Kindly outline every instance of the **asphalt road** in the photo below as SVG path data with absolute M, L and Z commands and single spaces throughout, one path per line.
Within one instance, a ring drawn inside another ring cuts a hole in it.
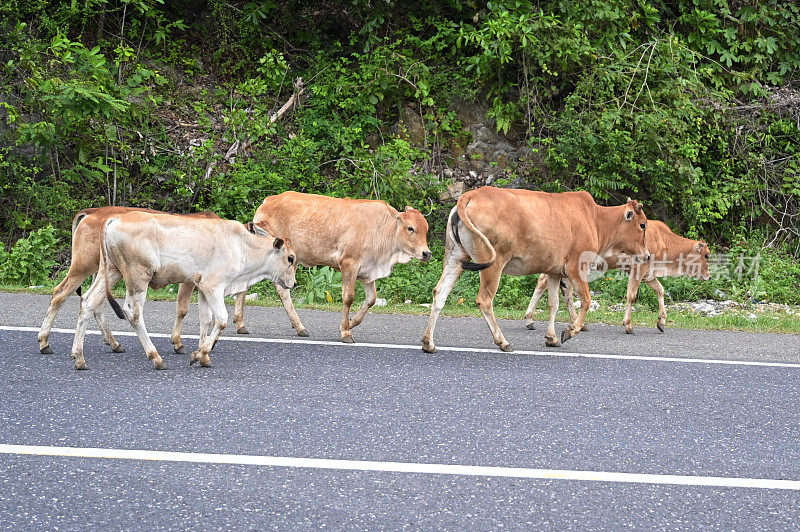
M 422 473 L 298 467 L 32 455 L 0 452 L 0 527 L 7 529 L 286 529 L 309 528 L 427 529 L 572 528 L 796 528 L 800 514 L 800 491 L 792 489 L 701 486 L 707 477 L 800 481 L 800 336 L 683 330 L 659 334 L 650 326 L 629 337 L 620 326 L 594 326 L 558 350 L 544 348 L 543 327 L 529 332 L 520 321 L 500 324 L 518 353 L 495 351 L 484 322 L 471 318 L 441 318 L 436 344 L 461 348 L 426 356 L 418 347 L 427 317 L 370 314 L 354 334 L 357 340 L 391 347 L 327 344 L 338 337 L 338 313 L 299 312 L 316 343 L 298 343 L 281 309 L 247 308 L 251 341 L 222 340 L 212 354 L 213 368 L 188 367 L 188 355 L 172 354 L 168 338 L 153 338 L 170 369 L 154 371 L 134 336 L 118 336 L 128 352 L 111 354 L 98 335 L 87 335 L 86 359 L 91 371 L 75 372 L 69 354 L 73 334 L 61 331 L 52 335 L 53 355 L 39 355 L 35 333 L 45 312 L 48 297 L 0 294 L 0 353 L 5 371 L 0 376 L 0 444 L 87 448 L 126 449 L 252 456 L 543 469 L 652 475 L 653 481 L 602 481 Z M 157 335 L 170 332 L 173 304 L 150 302 L 145 312 L 149 330 Z M 55 327 L 74 329 L 78 298 L 70 298 Z M 658 483 L 668 474 L 697 479 L 681 485 Z M 549 356 L 532 352 L 603 354 L 610 358 Z M 196 309 L 193 305 L 184 332 L 196 335 Z M 130 326 L 113 318 L 114 331 L 131 331 Z M 279 343 L 260 342 L 258 337 L 285 340 Z

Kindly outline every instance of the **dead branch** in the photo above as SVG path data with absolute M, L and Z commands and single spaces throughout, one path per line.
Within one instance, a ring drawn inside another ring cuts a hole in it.
M 270 125 L 282 118 L 288 111 L 296 106 L 305 90 L 305 84 L 300 76 L 293 83 L 294 87 L 293 94 L 278 111 L 270 116 L 269 121 Z M 239 152 L 243 152 L 251 146 L 253 140 L 249 135 L 242 139 L 236 139 L 227 150 L 222 160 L 226 163 L 230 164 Z M 213 158 L 204 172 L 203 179 L 208 179 L 219 161 Z

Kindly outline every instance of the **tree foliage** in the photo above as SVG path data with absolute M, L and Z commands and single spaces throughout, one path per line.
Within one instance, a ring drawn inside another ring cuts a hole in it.
M 45 1 L 7 2 L 0 8 L 0 28 L 7 37 L 0 46 L 0 229 L 7 243 L 51 222 L 62 237 L 76 208 L 113 203 L 180 211 L 210 208 L 225 216 L 246 220 L 264 196 L 289 189 L 337 195 L 383 198 L 398 207 L 410 204 L 433 212 L 435 230 L 441 232 L 447 207 L 438 198 L 446 182 L 444 172 L 472 139 L 459 112 L 459 101 L 473 101 L 484 109 L 486 123 L 527 150 L 524 159 L 506 173 L 505 184 L 548 190 L 588 189 L 600 202 L 618 202 L 628 195 L 644 200 L 651 215 L 684 232 L 727 247 L 752 238 L 800 256 L 800 7 L 780 0 L 612 0 L 399 2 L 392 0 L 253 2 L 126 0 Z M 278 121 L 273 115 L 293 95 L 297 78 L 304 79 L 305 91 L 297 106 Z M 228 155 L 236 141 L 249 148 Z

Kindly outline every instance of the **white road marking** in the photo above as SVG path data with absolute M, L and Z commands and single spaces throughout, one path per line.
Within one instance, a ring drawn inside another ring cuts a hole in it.
M 705 364 L 791 368 L 800 369 L 800 363 L 774 362 L 674 357 L 635 355 L 627 355 L 557 351 L 516 350 L 511 353 L 505 353 L 495 349 L 464 347 L 436 347 L 440 352 L 456 352 L 487 353 L 498 356 L 528 355 L 533 356 L 627 360 Z M 350 349 L 363 347 L 405 350 L 421 350 L 421 345 L 369 343 L 363 342 L 350 344 L 334 341 L 247 337 L 232 337 L 220 336 L 219 341 L 280 344 L 321 345 Z M 40 328 L 32 327 L 8 326 L 0 326 L 0 330 L 27 332 L 38 332 Z M 50 333 L 75 334 L 75 329 L 53 328 Z M 112 331 L 115 336 L 124 336 L 135 337 L 136 333 L 127 331 Z M 171 334 L 157 333 L 148 333 L 151 338 L 169 338 Z M 182 335 L 182 339 L 192 339 L 199 340 L 199 335 Z M 101 335 L 98 330 L 87 330 L 86 334 Z
M 250 455 L 195 453 L 104 448 L 90 448 L 14 445 L 0 444 L 0 454 L 113 459 L 219 464 L 248 465 L 276 467 L 427 474 L 444 475 L 479 476 L 551 480 L 575 480 L 579 481 L 719 487 L 800 490 L 800 481 L 775 479 L 654 474 L 527 468 L 515 467 L 477 466 L 468 465 L 327 459 Z

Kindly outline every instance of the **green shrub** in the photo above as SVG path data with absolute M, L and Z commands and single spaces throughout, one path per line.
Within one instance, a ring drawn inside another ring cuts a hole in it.
M 53 259 L 56 245 L 54 228 L 49 225 L 32 232 L 28 237 L 19 239 L 11 249 L 5 253 L 0 245 L 0 278 L 6 282 L 15 284 L 36 285 L 46 282 L 55 263 Z

